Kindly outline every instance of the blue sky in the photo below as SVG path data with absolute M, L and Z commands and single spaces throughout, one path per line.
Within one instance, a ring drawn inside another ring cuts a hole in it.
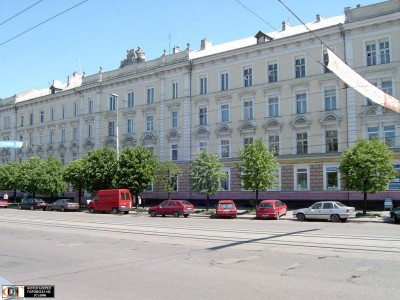
M 193 50 L 199 49 L 201 39 L 206 38 L 215 45 L 252 36 L 260 30 L 266 33 L 280 29 L 282 21 L 287 21 L 294 26 L 300 23 L 278 0 L 151 0 L 145 1 L 123 0 L 89 0 L 22 35 L 6 43 L 6 41 L 85 0 L 43 0 L 28 10 L 7 22 L 2 23 L 40 0 L 1 0 L 0 5 L 0 98 L 5 98 L 32 88 L 48 88 L 54 79 L 66 82 L 68 76 L 75 71 L 84 72 L 88 75 L 97 73 L 100 66 L 106 71 L 119 68 L 120 61 L 126 58 L 126 50 L 140 46 L 146 53 L 146 60 L 155 59 L 163 54 L 163 49 L 170 51 L 175 45 L 185 49 L 188 42 Z M 337 0 L 333 1 L 295 0 L 282 0 L 294 13 L 306 23 L 314 21 L 316 14 L 327 17 L 342 15 L 345 7 L 354 7 L 358 4 L 364 6 L 383 1 L 379 0 Z M 241 3 L 264 19 L 266 23 L 243 7 Z

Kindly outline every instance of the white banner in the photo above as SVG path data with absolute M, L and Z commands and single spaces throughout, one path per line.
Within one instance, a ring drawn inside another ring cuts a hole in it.
M 326 67 L 338 76 L 341 80 L 361 94 L 368 98 L 372 101 L 384 107 L 392 110 L 400 114 L 400 101 L 394 97 L 390 95 L 385 93 L 365 79 L 351 68 L 331 51 L 327 48 L 328 57 L 329 59 L 328 64 Z
M 22 148 L 23 144 L 23 141 L 4 140 L 1 140 L 0 143 L 0 148 Z

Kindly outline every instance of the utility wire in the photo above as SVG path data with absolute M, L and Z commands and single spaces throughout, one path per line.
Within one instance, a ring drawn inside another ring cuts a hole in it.
M 0 22 L 0 26 L 11 20 L 24 12 L 28 10 L 34 6 L 38 4 L 44 0 L 41 0 L 33 4 L 25 9 L 14 15 L 8 19 L 4 21 L 1 24 Z
M 89 1 L 90 0 L 85 0 L 65 10 L 50 18 L 30 28 L 15 36 L 1 43 L 0 46 L 1 46 L 9 42 L 26 33 L 38 27 L 43 24 L 48 22 L 53 19 L 71 10 L 84 3 L 85 2 Z

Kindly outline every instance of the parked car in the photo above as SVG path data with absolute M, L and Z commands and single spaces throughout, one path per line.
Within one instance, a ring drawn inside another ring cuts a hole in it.
M 258 205 L 256 208 L 256 218 L 258 219 L 262 219 L 273 218 L 278 220 L 282 215 L 286 215 L 287 209 L 287 205 L 281 201 L 279 200 L 262 200 Z
M 18 209 L 28 209 L 33 210 L 37 209 L 46 210 L 47 206 L 47 204 L 43 199 L 39 198 L 26 198 L 21 201 L 18 206 Z
M 182 215 L 185 217 L 187 217 L 192 213 L 194 212 L 194 205 L 189 202 L 185 200 L 166 200 L 157 205 L 158 206 L 153 206 L 148 209 L 148 213 L 153 217 L 160 215 L 162 216 L 171 215 L 175 217 L 178 217 Z
M 355 207 L 348 207 L 341 203 L 336 201 L 321 201 L 323 202 L 318 202 L 314 204 L 308 208 L 299 209 L 293 211 L 293 217 L 297 218 L 297 220 L 302 221 L 309 219 L 321 219 L 330 220 L 333 222 L 338 222 L 342 221 L 343 222 L 347 221 L 347 219 L 351 217 L 355 217 Z
M 8 206 L 8 200 L 2 199 L 0 199 L 0 208 L 7 208 Z
M 400 207 L 396 207 L 398 208 L 393 208 L 390 213 L 391 218 L 393 218 L 394 223 L 399 223 L 400 221 Z
M 79 204 L 77 203 L 72 199 L 59 199 L 55 201 L 47 206 L 47 210 L 51 211 L 52 210 L 59 210 L 63 212 L 69 210 L 79 210 Z
M 127 215 L 132 208 L 132 197 L 128 189 L 107 189 L 105 190 L 101 190 L 97 191 L 92 200 L 88 203 L 87 207 L 90 213 L 93 213 L 97 211 L 105 212 L 109 212 L 116 213 L 123 212 Z
M 237 209 L 235 204 L 233 200 L 220 200 L 217 205 L 216 210 L 216 216 L 217 218 L 222 217 L 227 217 L 236 218 L 237 216 Z

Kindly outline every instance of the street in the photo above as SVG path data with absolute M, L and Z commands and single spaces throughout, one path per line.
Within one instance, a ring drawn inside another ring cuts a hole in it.
M 17 285 L 55 285 L 55 299 L 283 299 L 357 299 L 396 298 L 400 291 L 400 240 L 399 225 L 388 223 L 356 222 L 339 223 L 323 222 L 300 222 L 289 219 L 281 220 L 221 219 L 193 216 L 186 218 L 160 217 L 152 218 L 145 213 L 121 215 L 74 212 L 23 211 L 12 209 L 0 209 L 1 238 L 0 263 L 0 276 Z

